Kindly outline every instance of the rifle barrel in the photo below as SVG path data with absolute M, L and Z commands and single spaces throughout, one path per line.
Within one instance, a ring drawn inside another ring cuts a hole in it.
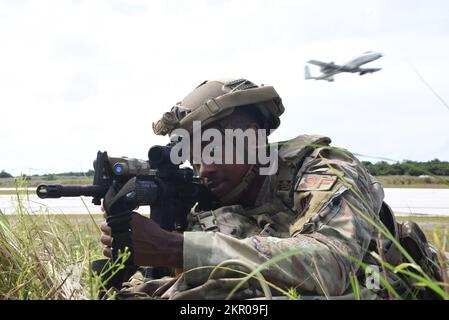
M 95 185 L 89 185 L 81 186 L 77 185 L 73 186 L 53 185 L 40 184 L 36 189 L 36 193 L 40 199 L 50 198 L 71 197 L 88 196 L 93 197 L 104 196 L 107 190 L 104 187 Z

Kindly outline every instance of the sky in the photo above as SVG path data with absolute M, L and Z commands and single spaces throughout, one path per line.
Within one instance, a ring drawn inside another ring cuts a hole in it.
M 140 0 L 61 0 L 49 1 L 0 0 L 0 168 L 15 175 L 90 170 L 98 149 L 114 156 L 125 156 L 145 159 L 149 146 L 167 143 L 167 138 L 153 135 L 151 124 L 205 79 L 226 78 L 246 78 L 258 84 L 273 85 L 282 98 L 286 110 L 281 119 L 281 127 L 270 136 L 270 141 L 286 140 L 301 134 L 321 134 L 331 137 L 334 146 L 343 147 L 359 155 L 362 160 L 378 161 L 384 158 L 399 161 L 406 159 L 424 161 L 438 158 L 449 162 L 449 111 L 424 84 L 415 69 L 444 100 L 449 101 L 448 73 L 449 69 L 449 2 L 444 0 L 344 0 L 340 1 L 322 0 L 299 1 L 277 0 L 193 0 L 189 1 L 159 0 L 146 1 Z M 356 74 L 339 74 L 332 83 L 304 79 L 304 64 L 311 59 L 343 63 L 368 50 L 382 52 L 384 57 L 365 66 L 384 68 L 379 72 L 362 76 Z

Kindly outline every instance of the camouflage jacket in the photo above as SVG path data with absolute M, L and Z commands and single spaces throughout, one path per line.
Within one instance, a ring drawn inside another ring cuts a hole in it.
M 214 266 L 231 259 L 237 259 L 253 269 L 269 262 L 261 272 L 267 283 L 286 291 L 294 287 L 298 293 L 325 296 L 340 296 L 350 291 L 350 275 L 356 275 L 360 268 L 356 261 L 364 261 L 371 242 L 379 236 L 377 229 L 367 220 L 376 218 L 382 205 L 384 194 L 380 185 L 353 155 L 346 150 L 329 147 L 330 139 L 325 137 L 303 135 L 279 145 L 279 168 L 276 175 L 267 176 L 253 208 L 244 208 L 238 205 L 227 206 L 211 211 L 199 213 L 192 211 L 189 217 L 189 229 L 184 234 L 184 272 L 176 278 L 149 281 L 141 276 L 134 277 L 122 292 L 138 292 L 169 299 L 223 299 L 240 282 L 242 274 L 231 270 L 218 272 L 213 278 L 209 279 Z M 250 279 L 237 291 L 233 298 L 246 298 L 263 296 L 258 282 Z M 248 272 L 245 268 L 229 266 L 243 272 Z M 268 262 L 273 258 L 282 256 L 278 261 Z M 272 294 L 283 295 L 274 288 Z

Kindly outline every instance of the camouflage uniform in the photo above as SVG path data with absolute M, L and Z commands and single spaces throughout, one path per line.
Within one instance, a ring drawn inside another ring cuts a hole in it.
M 362 261 L 368 256 L 370 244 L 378 237 L 378 230 L 368 222 L 367 218 L 376 220 L 383 203 L 384 193 L 379 183 L 370 175 L 353 155 L 345 150 L 329 147 L 330 139 L 326 137 L 303 135 L 279 145 L 279 169 L 276 175 L 267 176 L 253 208 L 244 208 L 239 205 L 225 206 L 209 212 L 190 212 L 188 230 L 184 234 L 184 272 L 177 277 L 154 280 L 146 279 L 141 273 L 137 273 L 121 292 L 122 296 L 150 296 L 171 299 L 223 299 L 240 282 L 242 275 L 233 271 L 221 271 L 218 278 L 208 279 L 213 267 L 228 259 L 238 259 L 255 269 L 271 258 L 291 252 L 288 256 L 260 271 L 267 281 L 285 290 L 295 288 L 300 295 L 339 296 L 350 292 L 350 274 L 359 275 L 359 265 L 347 257 Z M 232 298 L 249 298 L 263 296 L 258 281 L 250 280 L 237 291 Z M 274 289 L 273 295 L 282 295 Z M 240 267 L 234 269 L 249 272 Z M 382 239 L 386 248 L 386 240 Z
M 390 232 L 425 272 L 437 281 L 442 281 L 435 250 L 428 242 L 419 226 L 414 222 L 397 223 L 391 210 L 383 201 L 383 189 L 354 156 L 346 150 L 330 147 L 330 139 L 326 137 L 303 135 L 292 140 L 281 143 L 278 152 L 279 165 L 277 173 L 266 177 L 252 208 L 234 205 L 248 189 L 255 176 L 254 166 L 243 176 L 240 183 L 220 199 L 223 206 L 213 211 L 199 212 L 194 208 L 188 217 L 189 225 L 184 234 L 183 272 L 177 276 L 153 280 L 145 277 L 145 268 L 141 268 L 120 291 L 119 298 L 136 297 L 174 299 L 223 299 L 241 282 L 243 272 L 255 271 L 262 266 L 259 276 L 277 288 L 272 290 L 273 295 L 285 297 L 285 291 L 293 288 L 303 297 L 337 297 L 354 298 L 352 284 L 359 281 L 363 298 L 387 297 L 381 287 L 371 291 L 364 288 L 366 266 L 378 266 L 380 259 L 394 266 L 410 261 L 403 258 L 396 246 L 379 232 L 379 227 Z M 194 121 L 200 121 L 203 126 L 221 123 L 239 107 L 257 118 L 259 128 L 274 130 L 280 125 L 280 116 L 284 111 L 283 101 L 272 86 L 258 86 L 245 79 L 205 80 L 153 125 L 154 133 L 161 135 L 172 135 L 177 128 L 192 133 Z M 391 271 L 378 269 L 400 295 L 424 298 L 435 297 L 427 289 L 416 295 L 409 292 L 418 288 L 411 277 L 399 277 Z M 250 279 L 231 297 L 236 298 L 251 298 L 271 295 L 264 282 Z M 228 262 L 233 270 L 214 270 L 215 266 Z

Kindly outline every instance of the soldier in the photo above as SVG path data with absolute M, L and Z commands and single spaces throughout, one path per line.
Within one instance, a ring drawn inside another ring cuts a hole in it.
M 302 296 L 336 297 L 341 296 L 352 297 L 351 279 L 358 279 L 363 287 L 365 279 L 364 265 L 376 265 L 376 256 L 393 263 L 400 263 L 400 257 L 391 242 L 380 233 L 377 225 L 382 219 L 391 232 L 397 232 L 397 227 L 387 206 L 383 203 L 384 195 L 382 187 L 352 154 L 345 150 L 329 147 L 331 139 L 316 135 L 300 135 L 294 139 L 279 143 L 277 171 L 270 175 L 260 175 L 260 163 L 223 164 L 199 162 L 193 166 L 197 174 L 202 177 L 209 189 L 222 202 L 219 208 L 204 212 L 193 211 L 188 215 L 189 227 L 183 234 L 163 230 L 152 220 L 134 213 L 131 222 L 134 262 L 141 266 L 165 266 L 175 268 L 181 272 L 175 277 L 148 280 L 142 272 L 136 273 L 120 292 L 119 296 L 157 297 L 171 299 L 223 299 L 241 282 L 242 272 L 254 272 L 265 281 L 248 280 L 234 293 L 233 298 L 242 299 L 275 295 L 281 296 L 293 288 Z M 280 123 L 279 117 L 285 111 L 281 99 L 273 87 L 256 85 L 245 79 L 231 80 L 211 80 L 202 83 L 153 125 L 154 133 L 162 135 L 171 134 L 180 127 L 192 133 L 195 121 L 201 121 L 201 129 L 214 128 L 224 133 L 224 129 L 260 130 L 276 129 Z M 101 241 L 105 246 L 104 255 L 112 257 L 110 230 L 107 224 L 103 224 Z M 212 270 L 224 262 L 231 270 Z M 272 287 L 268 291 L 266 282 Z

